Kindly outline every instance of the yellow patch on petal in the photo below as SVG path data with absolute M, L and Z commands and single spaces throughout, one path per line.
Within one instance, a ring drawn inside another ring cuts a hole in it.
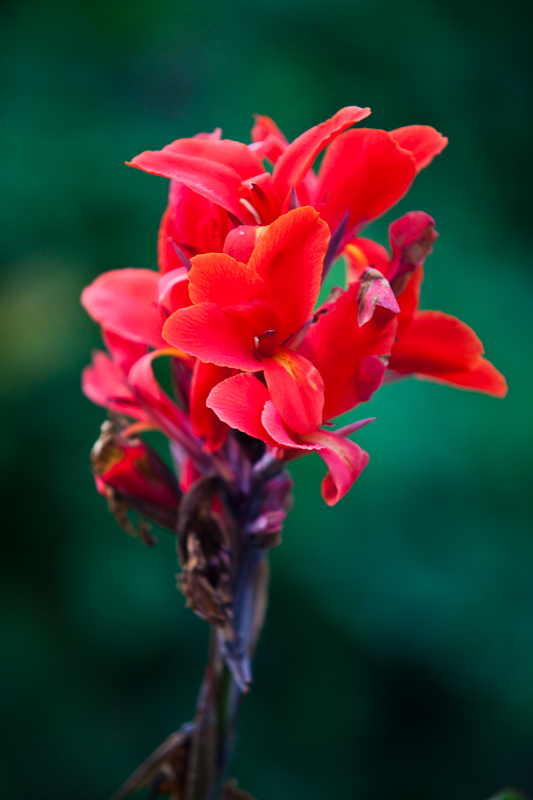
M 314 367 L 304 372 L 301 368 L 301 363 L 295 360 L 291 352 L 284 349 L 279 349 L 272 357 L 279 365 L 283 367 L 293 380 L 297 381 L 299 379 L 305 378 L 309 386 L 316 391 L 323 390 L 323 386 L 319 384 L 315 378 L 315 374 L 318 374 Z
M 368 259 L 362 249 L 352 243 L 346 245 L 345 250 L 352 259 L 356 262 L 358 266 L 365 268 L 370 266 Z

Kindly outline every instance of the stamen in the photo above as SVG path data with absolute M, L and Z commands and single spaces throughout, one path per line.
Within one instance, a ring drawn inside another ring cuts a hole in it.
M 250 213 L 253 217 L 257 225 L 262 225 L 262 221 L 256 209 L 252 205 L 249 201 L 243 198 L 240 198 L 239 201 Z

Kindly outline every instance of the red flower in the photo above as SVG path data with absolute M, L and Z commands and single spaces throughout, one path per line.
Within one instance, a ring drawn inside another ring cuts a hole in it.
M 289 458 L 298 450 L 318 450 L 331 470 L 322 488 L 327 502 L 334 503 L 345 493 L 367 463 L 368 457 L 357 445 L 340 435 L 319 429 L 322 424 L 367 400 L 381 383 L 396 331 L 395 314 L 399 310 L 392 291 L 381 275 L 369 275 L 312 315 L 320 287 L 323 258 L 328 245 L 327 227 L 312 208 L 303 207 L 281 217 L 265 230 L 246 265 L 225 254 L 196 256 L 189 277 L 189 290 L 194 306 L 176 311 L 166 322 L 163 334 L 169 343 L 208 362 L 252 373 L 263 372 L 266 385 L 251 374 L 234 375 L 214 386 L 206 402 L 225 423 L 275 447 L 289 451 Z
M 349 280 L 354 280 L 371 264 L 385 275 L 396 293 L 401 311 L 398 318 L 398 336 L 393 348 L 389 363 L 390 377 L 412 374 L 416 377 L 454 385 L 461 388 L 479 391 L 499 397 L 505 396 L 507 389 L 505 378 L 483 355 L 483 345 L 472 329 L 456 318 L 443 312 L 419 310 L 420 285 L 423 279 L 423 264 L 426 256 L 431 253 L 433 243 L 437 237 L 434 220 L 423 212 L 410 212 L 390 225 L 392 258 L 381 245 L 364 238 L 354 239 L 345 249 L 349 262 Z
M 190 139 L 180 139 L 158 151 L 145 151 L 132 160 L 131 165 L 148 172 L 172 179 L 169 206 L 162 222 L 159 240 L 159 261 L 162 272 L 172 267 L 176 258 L 172 240 L 189 253 L 221 251 L 228 233 L 240 222 L 250 225 L 269 224 L 296 203 L 314 206 L 333 231 L 332 248 L 326 261 L 327 268 L 345 241 L 365 224 L 386 211 L 406 193 L 417 172 L 428 164 L 447 145 L 447 139 L 430 126 L 410 126 L 390 132 L 371 129 L 345 130 L 369 115 L 371 109 L 354 107 L 343 108 L 329 120 L 308 130 L 290 144 L 269 117 L 258 117 L 252 132 L 253 144 L 248 146 L 229 140 L 221 140 L 219 131 Z M 317 156 L 327 146 L 318 177 L 311 167 Z M 263 168 L 262 158 L 275 164 L 272 176 Z
M 398 308 L 390 289 L 381 276 L 376 280 L 358 281 L 331 303 L 319 310 L 299 350 L 319 371 L 324 385 L 324 405 L 320 425 L 368 400 L 381 383 L 396 332 L 395 312 Z M 317 428 L 302 435 L 293 428 L 264 385 L 252 375 L 239 375 L 225 381 L 214 388 L 207 402 L 226 423 L 285 450 L 285 458 L 295 458 L 295 450 L 317 449 L 330 470 L 323 482 L 322 493 L 327 503 L 333 505 L 346 493 L 368 462 L 368 456 L 358 445 L 344 438 L 370 420 L 366 420 L 335 432 Z
M 364 420 L 338 430 L 324 429 L 333 419 L 368 400 L 384 380 L 409 374 L 502 396 L 506 393 L 505 380 L 483 356 L 482 344 L 461 321 L 440 312 L 419 311 L 418 302 L 424 262 L 437 236 L 432 218 L 421 212 L 410 213 L 390 225 L 391 255 L 377 243 L 356 236 L 364 225 L 386 211 L 406 193 L 416 174 L 446 147 L 447 139 L 429 126 L 411 126 L 391 131 L 349 128 L 369 115 L 370 110 L 349 106 L 289 143 L 271 118 L 257 116 L 250 145 L 222 139 L 220 130 L 173 142 L 161 151 L 140 153 L 131 165 L 171 179 L 169 204 L 161 223 L 158 244 L 159 271 L 118 269 L 100 276 L 83 293 L 82 304 L 101 326 L 108 353 L 97 352 L 83 374 L 83 391 L 95 402 L 134 420 L 124 435 L 154 427 L 166 435 L 183 489 L 200 477 L 216 473 L 223 481 L 247 484 L 254 459 L 261 459 L 261 444 L 227 434 L 233 428 L 267 444 L 265 464 L 275 457 L 286 461 L 316 449 L 329 467 L 321 491 L 330 505 L 342 497 L 367 464 L 368 455 L 346 437 L 370 420 Z M 338 288 L 317 311 L 315 307 L 324 275 L 340 252 L 347 254 L 350 281 L 347 291 Z M 169 356 L 174 397 L 164 392 L 153 374 L 153 360 L 162 355 Z M 124 456 L 106 480 L 137 480 L 133 459 Z M 281 523 L 278 509 L 261 523 L 274 532 Z M 317 175 L 312 168 L 318 153 L 326 149 Z M 274 166 L 272 173 L 265 170 L 264 159 Z
M 264 371 L 266 382 L 276 404 L 293 429 L 303 434 L 314 430 L 321 421 L 324 402 L 323 384 L 320 375 L 310 362 L 286 346 L 311 316 L 319 293 L 323 260 L 329 239 L 327 226 L 313 209 L 306 207 L 288 213 L 269 226 L 254 249 L 248 266 L 225 254 L 210 254 L 193 257 L 189 277 L 189 290 L 194 306 L 176 311 L 165 323 L 163 333 L 167 342 L 197 357 L 202 361 L 249 372 Z

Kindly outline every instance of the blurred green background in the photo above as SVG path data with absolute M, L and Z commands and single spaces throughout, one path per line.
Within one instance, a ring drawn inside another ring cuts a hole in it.
M 0 563 L 0 796 L 25 800 L 105 800 L 149 752 L 191 715 L 206 653 L 206 626 L 185 609 L 175 586 L 176 561 L 170 538 L 162 533 L 159 547 L 149 551 L 119 530 L 94 488 L 87 455 L 105 414 L 80 395 L 79 373 L 100 337 L 77 301 L 82 287 L 105 269 L 155 266 L 155 236 L 167 193 L 166 181 L 126 168 L 122 163 L 137 153 L 221 124 L 225 136 L 249 141 L 252 111 L 271 115 L 291 139 L 346 104 L 371 105 L 374 128 L 429 123 L 450 137 L 450 147 L 418 179 L 409 196 L 371 231 L 383 241 L 388 222 L 408 210 L 422 209 L 434 215 L 441 236 L 428 263 L 422 306 L 454 313 L 473 326 L 511 386 L 505 402 L 413 380 L 384 388 L 360 416 L 379 416 L 357 439 L 371 454 L 370 465 L 348 497 L 331 510 L 319 498 L 323 463 L 315 456 L 294 465 L 296 507 L 287 523 L 282 547 L 274 552 L 270 612 L 256 662 L 254 690 L 245 702 L 233 773 L 260 800 L 360 798 L 371 800 L 481 800 L 508 784 L 533 792 L 533 547 L 530 476 L 532 429 L 531 223 L 532 57 L 529 2 L 349 0 L 195 0 L 3 0 L 1 29 L 0 212 L 0 450 L 3 536 Z

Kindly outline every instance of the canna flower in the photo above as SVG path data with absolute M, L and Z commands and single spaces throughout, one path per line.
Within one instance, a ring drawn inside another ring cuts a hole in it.
M 306 206 L 284 214 L 262 233 L 247 265 L 224 253 L 194 256 L 189 277 L 189 293 L 194 305 L 176 311 L 166 322 L 162 333 L 168 343 L 204 361 L 241 372 L 218 383 L 208 395 L 206 404 L 223 422 L 294 456 L 293 450 L 318 450 L 331 470 L 323 486 L 326 502 L 335 503 L 348 489 L 369 460 L 367 454 L 342 435 L 320 429 L 323 424 L 368 399 L 381 383 L 396 331 L 395 315 L 399 309 L 389 284 L 379 275 L 366 277 L 313 314 L 320 288 L 323 260 L 329 244 L 328 228 L 314 209 Z M 264 383 L 253 374 L 264 376 Z
M 207 254 L 194 257 L 189 275 L 189 292 L 194 305 L 174 312 L 165 323 L 163 335 L 168 343 L 204 361 L 220 366 L 251 372 L 263 371 L 268 388 L 293 428 L 302 434 L 314 429 L 320 420 L 324 401 L 324 390 L 321 376 L 309 361 L 287 346 L 311 316 L 319 294 L 323 259 L 328 246 L 329 234 L 327 226 L 313 209 L 303 208 L 290 212 L 274 223 L 264 232 L 246 265 L 225 254 Z
M 430 126 L 409 126 L 390 131 L 363 128 L 346 130 L 370 115 L 370 109 L 352 106 L 341 109 L 330 119 L 308 130 L 290 144 L 269 117 L 258 117 L 252 132 L 253 143 L 249 146 L 230 140 L 222 140 L 220 130 L 190 139 L 179 139 L 159 151 L 146 151 L 135 157 L 130 165 L 147 172 L 171 179 L 169 205 L 163 218 L 159 238 L 159 260 L 161 271 L 167 271 L 177 262 L 172 240 L 190 255 L 206 252 L 222 252 L 227 235 L 237 227 L 267 225 L 298 204 L 314 206 L 330 227 L 332 238 L 325 266 L 326 270 L 341 251 L 344 244 L 366 224 L 387 211 L 407 192 L 418 171 L 426 166 L 447 145 L 447 139 Z M 317 155 L 326 148 L 318 176 L 312 168 Z M 275 165 L 271 176 L 264 166 L 263 159 Z
M 161 151 L 147 151 L 134 158 L 131 166 L 171 179 L 169 201 L 158 234 L 158 270 L 122 269 L 103 274 L 84 290 L 81 303 L 101 328 L 106 351 L 96 351 L 82 378 L 84 394 L 111 413 L 91 454 L 96 485 L 124 530 L 153 545 L 147 523 L 154 522 L 174 533 L 181 572 L 177 581 L 190 609 L 213 625 L 209 661 L 194 720 L 172 735 L 118 791 L 119 798 L 147 785 L 150 796 L 167 789 L 177 796 L 214 796 L 222 785 L 234 736 L 238 705 L 252 678 L 251 664 L 267 606 L 267 550 L 280 543 L 283 522 L 291 505 L 291 479 L 285 464 L 314 451 L 327 465 L 321 493 L 328 506 L 340 501 L 367 465 L 370 456 L 348 437 L 373 420 L 367 417 L 337 429 L 335 419 L 370 399 L 383 382 L 409 374 L 503 397 L 506 380 L 484 357 L 481 342 L 467 325 L 444 313 L 418 309 L 425 260 L 437 237 L 434 220 L 424 212 L 411 212 L 390 225 L 390 251 L 359 235 L 366 224 L 391 208 L 407 192 L 416 175 L 447 145 L 447 139 L 431 127 L 416 125 L 389 131 L 351 127 L 369 116 L 370 110 L 350 105 L 289 143 L 270 117 L 256 117 L 250 145 L 222 139 L 220 130 L 173 142 Z M 344 253 L 348 268 L 347 288 L 336 287 L 317 309 L 320 288 L 332 262 Z M 167 438 L 172 469 L 140 438 L 146 430 L 157 430 Z M 156 358 L 168 358 L 171 392 L 164 391 L 153 370 Z M 221 792 L 227 797 L 247 794 L 228 785 Z M 324 154 L 318 173 L 312 167 L 322 150 Z
M 409 375 L 484 393 L 503 398 L 507 392 L 506 378 L 483 356 L 483 345 L 472 329 L 454 316 L 438 311 L 420 311 L 419 306 L 420 289 L 424 274 L 423 267 L 426 256 L 431 253 L 433 244 L 437 237 L 434 220 L 423 212 L 410 212 L 390 225 L 391 257 L 385 248 L 369 239 L 355 238 L 345 248 L 348 264 L 348 281 L 354 281 L 371 265 L 380 271 L 389 281 L 398 299 L 399 307 L 397 340 L 392 348 L 388 376 L 388 380 Z
M 141 153 L 131 165 L 171 179 L 169 203 L 162 220 L 158 242 L 159 273 L 149 270 L 116 269 L 97 278 L 83 293 L 82 304 L 100 325 L 107 352 L 97 351 L 83 375 L 83 390 L 92 401 L 132 421 L 127 431 L 130 436 L 153 427 L 167 436 L 182 489 L 214 471 L 228 481 L 239 469 L 230 430 L 238 430 L 256 440 L 238 440 L 251 459 L 258 440 L 266 445 L 268 455 L 285 462 L 313 450 L 318 451 L 329 467 L 322 493 L 330 505 L 342 497 L 367 463 L 368 455 L 346 437 L 368 420 L 334 431 L 332 420 L 369 399 L 382 382 L 410 375 L 504 396 L 505 380 L 484 357 L 481 342 L 465 324 L 444 313 L 418 310 L 424 262 L 437 236 L 431 216 L 413 211 L 390 225 L 391 252 L 359 234 L 364 225 L 389 209 L 405 194 L 415 177 L 447 145 L 447 139 L 429 126 L 410 126 L 392 131 L 352 128 L 371 112 L 351 105 L 289 143 L 270 117 L 257 117 L 250 145 L 222 139 L 220 130 L 176 141 L 159 151 Z M 348 289 L 337 288 L 322 307 L 315 309 L 322 281 L 334 259 L 343 252 L 348 262 Z M 165 393 L 154 376 L 153 361 L 162 355 L 169 357 L 174 396 Z M 326 149 L 317 175 L 312 168 L 318 153 Z M 273 165 L 272 175 L 265 168 L 264 161 Z

